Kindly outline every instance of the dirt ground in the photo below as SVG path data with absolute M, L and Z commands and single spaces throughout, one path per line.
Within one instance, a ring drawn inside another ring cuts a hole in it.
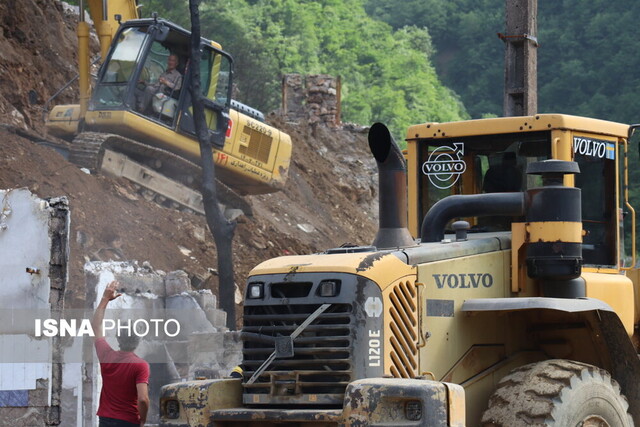
M 75 25 L 76 17 L 59 2 L 50 0 L 2 0 L 0 6 L 0 189 L 26 187 L 41 198 L 68 196 L 71 209 L 71 254 L 66 307 L 75 308 L 84 307 L 84 289 L 83 264 L 90 260 L 136 260 L 140 263 L 147 261 L 156 269 L 167 271 L 183 269 L 191 276 L 193 285 L 217 289 L 215 245 L 203 217 L 161 207 L 142 198 L 126 180 L 86 174 L 51 149 L 34 143 L 33 139 L 45 138 L 43 113 L 48 99 L 75 75 L 77 67 Z M 268 121 L 291 135 L 294 147 L 288 182 L 284 191 L 268 195 L 248 197 L 254 209 L 254 217 L 241 217 L 234 242 L 236 282 L 241 288 L 251 268 L 262 261 L 276 256 L 317 252 L 346 243 L 369 245 L 375 236 L 377 217 L 377 171 L 366 141 L 366 133 L 356 127 L 334 129 L 287 123 L 275 114 Z M 73 86 L 51 104 L 74 102 Z M 31 139 L 22 137 L 16 129 L 25 129 L 36 136 Z

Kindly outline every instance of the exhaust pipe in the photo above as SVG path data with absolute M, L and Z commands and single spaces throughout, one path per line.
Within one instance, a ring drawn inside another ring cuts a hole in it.
M 377 162 L 379 175 L 379 228 L 376 236 L 372 244 L 378 248 L 389 248 L 413 246 L 415 243 L 407 227 L 407 178 L 405 161 L 401 151 L 385 125 L 381 123 L 376 123 L 371 126 L 368 135 L 368 139 L 370 150 Z
M 444 230 L 447 223 L 451 220 L 459 217 L 486 216 L 522 216 L 525 212 L 525 194 L 520 192 L 512 193 L 495 193 L 472 195 L 456 195 L 446 197 L 435 203 L 424 217 L 421 228 L 421 242 L 440 242 L 444 237 Z

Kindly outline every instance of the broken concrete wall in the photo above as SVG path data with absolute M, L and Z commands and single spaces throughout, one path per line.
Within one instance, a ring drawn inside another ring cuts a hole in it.
M 227 375 L 241 362 L 242 348 L 238 333 L 226 330 L 226 314 L 217 307 L 216 297 L 208 290 L 192 291 L 189 276 L 181 271 L 167 273 L 156 271 L 146 263 L 141 266 L 134 262 L 92 262 L 85 265 L 87 288 L 87 301 L 92 301 L 95 308 L 109 282 L 116 280 L 120 283 L 119 291 L 123 294 L 110 303 L 105 314 L 105 319 L 173 319 L 180 325 L 180 334 L 172 338 L 163 333 L 143 337 L 135 353 L 149 363 L 151 372 L 149 388 L 151 404 L 148 423 L 158 422 L 158 404 L 160 388 L 165 384 L 198 378 L 219 378 Z M 97 409 L 101 384 L 98 361 L 94 358 L 94 363 L 85 371 L 91 374 L 86 381 L 86 396 L 90 396 L 91 403 L 85 402 L 86 408 L 92 407 L 93 414 Z M 114 350 L 119 348 L 115 337 L 106 335 L 107 340 Z
M 312 124 L 320 124 L 330 127 L 340 126 L 341 83 L 339 78 L 324 74 L 310 75 L 288 74 L 283 77 L 283 113 L 288 121 L 297 122 L 303 119 Z
M 15 321 L 43 314 L 52 319 L 60 319 L 63 308 L 63 296 L 67 281 L 68 241 L 70 221 L 68 204 L 65 198 L 42 200 L 33 195 L 26 189 L 0 190 L 0 287 L 3 291 L 3 297 L 0 301 L 0 316 L 3 320 L 0 324 L 0 425 L 27 426 L 60 425 L 60 409 L 63 384 L 63 372 L 60 358 L 63 353 L 62 343 L 59 338 L 34 337 L 33 321 Z

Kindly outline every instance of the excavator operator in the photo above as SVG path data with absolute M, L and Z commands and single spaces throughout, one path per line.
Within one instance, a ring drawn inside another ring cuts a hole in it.
M 167 60 L 167 69 L 159 77 L 157 83 L 150 84 L 143 82 L 146 86 L 142 92 L 138 94 L 137 105 L 137 109 L 144 114 L 146 114 L 151 104 L 152 98 L 158 93 L 170 94 L 180 90 L 182 83 L 182 75 L 177 69 L 180 60 L 176 54 L 170 54 Z

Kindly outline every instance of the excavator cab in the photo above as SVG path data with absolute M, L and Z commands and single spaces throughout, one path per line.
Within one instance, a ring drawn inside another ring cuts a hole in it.
M 131 24 L 125 23 L 115 37 L 109 56 L 101 68 L 89 107 L 89 111 L 117 111 L 126 110 L 144 117 L 173 130 L 195 135 L 195 131 L 191 114 L 191 101 L 188 91 L 182 89 L 189 86 L 189 34 L 178 27 L 165 21 L 142 20 Z M 212 42 L 202 43 L 201 76 L 200 87 L 206 99 L 207 123 L 212 134 L 212 140 L 219 146 L 223 145 L 227 127 L 228 113 L 230 107 L 232 75 L 232 61 L 230 56 L 214 46 Z M 174 73 L 180 73 L 174 88 L 163 84 L 159 80 L 166 70 L 170 61 L 175 61 Z
M 188 89 L 191 85 L 190 32 L 164 19 L 131 19 L 122 23 L 114 35 L 104 61 L 99 71 L 85 113 L 81 105 L 58 105 L 51 110 L 47 124 L 49 133 L 71 141 L 69 159 L 79 166 L 97 172 L 106 172 L 119 177 L 125 177 L 144 189 L 143 196 L 153 198 L 171 206 L 204 212 L 199 191 L 201 187 L 200 147 L 194 124 L 191 93 Z M 230 208 L 251 216 L 251 207 L 241 196 L 270 193 L 280 190 L 286 181 L 291 157 L 291 140 L 288 135 L 264 123 L 263 114 L 232 99 L 233 63 L 231 56 L 222 50 L 218 43 L 202 38 L 200 42 L 200 91 L 204 97 L 205 121 L 214 150 L 213 157 L 221 202 Z M 172 84 L 166 84 L 168 64 L 171 62 Z

